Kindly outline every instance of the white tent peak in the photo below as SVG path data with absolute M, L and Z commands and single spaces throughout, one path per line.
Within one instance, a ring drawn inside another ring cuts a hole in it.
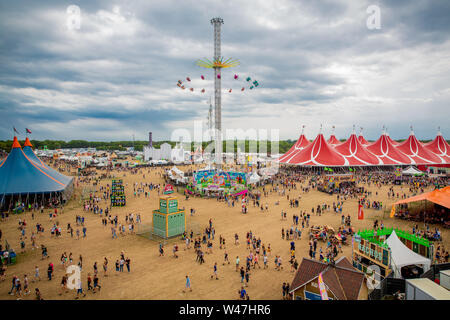
M 419 265 L 423 266 L 424 272 L 430 270 L 431 260 L 416 253 L 408 248 L 398 237 L 394 229 L 391 234 L 385 242 L 389 247 L 391 251 L 391 266 L 396 278 L 401 278 L 401 268 L 406 266 L 413 265 Z
M 412 166 L 411 166 L 406 169 L 402 171 L 402 174 L 408 174 L 412 175 L 417 174 L 422 174 L 423 172 Z

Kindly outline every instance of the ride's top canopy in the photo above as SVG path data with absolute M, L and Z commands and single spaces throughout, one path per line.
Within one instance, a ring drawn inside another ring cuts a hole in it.
M 12 148 L 8 156 L 0 165 L 0 195 L 17 195 L 59 192 L 63 191 L 69 186 L 73 179 L 63 175 L 40 162 L 40 159 L 31 151 L 36 159 L 34 160 L 23 151 L 16 137 L 14 137 Z M 40 164 L 35 161 L 39 160 Z M 26 152 L 29 154 L 30 150 Z M 27 147 L 31 149 L 28 145 Z

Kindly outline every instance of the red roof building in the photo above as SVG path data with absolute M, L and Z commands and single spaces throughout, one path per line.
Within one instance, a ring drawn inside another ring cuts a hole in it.
M 365 274 L 355 269 L 346 257 L 342 257 L 336 261 L 334 265 L 315 260 L 304 258 L 303 259 L 295 275 L 290 288 L 290 292 L 294 300 L 321 300 L 318 284 L 318 276 L 321 273 L 329 299 L 338 300 L 359 300 L 367 298 L 363 297 L 365 290 L 362 290 L 364 284 Z

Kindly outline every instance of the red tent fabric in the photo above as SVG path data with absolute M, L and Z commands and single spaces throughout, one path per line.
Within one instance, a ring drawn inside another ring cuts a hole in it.
M 392 145 L 396 146 L 400 144 L 399 142 L 395 141 L 386 133 L 386 136 L 389 141 Z
M 384 165 L 393 165 L 410 164 L 414 164 L 412 160 L 406 155 L 399 150 L 397 150 L 395 146 L 391 143 L 386 134 L 382 134 L 378 140 L 372 144 L 366 147 L 368 150 L 377 156 L 382 160 Z
M 327 143 L 331 144 L 332 145 L 336 145 L 341 143 L 335 136 L 333 133 L 328 140 Z
M 303 149 L 310 144 L 310 143 L 306 137 L 303 133 L 301 135 L 295 144 L 282 156 L 278 159 L 281 162 L 286 162 L 290 159 L 298 152 Z
M 445 140 L 441 134 L 442 133 L 438 133 L 438 134 L 434 140 L 424 145 L 425 148 L 430 151 L 442 158 L 446 163 L 450 163 L 450 146 Z
M 395 147 L 396 148 L 412 158 L 415 164 L 428 164 L 426 165 L 435 164 L 444 164 L 445 162 L 444 160 L 434 154 L 430 151 L 425 148 L 420 141 L 418 141 L 414 134 L 415 133 L 411 133 L 407 140 Z
M 370 144 L 363 136 L 362 134 L 358 136 L 358 140 L 361 144 L 366 146 Z
M 310 166 L 348 166 L 349 164 L 345 157 L 341 155 L 331 146 L 327 143 L 322 133 L 320 133 L 313 142 L 309 144 L 306 148 L 298 152 L 291 158 L 281 162 L 292 164 Z
M 346 157 L 349 162 L 349 165 L 354 166 L 379 165 L 383 164 L 381 160 L 375 155 L 366 149 L 357 138 L 355 133 L 353 133 L 348 140 L 334 147 L 337 152 Z

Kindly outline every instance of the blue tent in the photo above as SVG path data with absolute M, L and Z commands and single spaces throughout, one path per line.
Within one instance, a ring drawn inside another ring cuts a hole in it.
M 59 181 L 63 183 L 69 183 L 73 179 L 70 177 L 66 176 L 55 170 L 49 167 L 33 152 L 32 147 L 33 147 L 30 141 L 27 136 L 23 147 L 23 151 L 25 155 L 28 159 L 29 160 L 33 161 L 38 167 L 44 171 L 49 175 Z
M 67 177 L 44 165 L 39 165 L 23 152 L 16 136 L 14 138 L 13 145 L 10 153 L 6 159 L 0 165 L 0 196 L 11 195 L 45 194 L 50 193 L 62 192 L 68 188 L 72 183 L 72 178 Z

